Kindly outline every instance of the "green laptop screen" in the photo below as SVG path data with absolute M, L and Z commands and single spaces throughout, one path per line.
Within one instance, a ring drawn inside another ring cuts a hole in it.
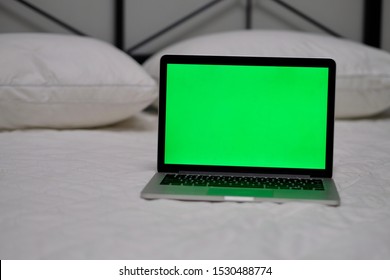
M 167 64 L 165 149 L 164 164 L 173 164 L 254 167 L 325 169 L 328 79 L 328 68 L 323 67 L 215 65 L 179 64 Z

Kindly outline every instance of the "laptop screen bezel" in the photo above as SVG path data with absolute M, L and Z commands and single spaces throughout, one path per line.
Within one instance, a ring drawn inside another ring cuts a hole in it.
M 158 172 L 172 173 L 183 172 L 202 172 L 225 173 L 271 174 L 299 175 L 304 176 L 330 178 L 332 177 L 333 163 L 334 127 L 335 87 L 336 63 L 331 58 L 303 58 L 281 57 L 259 57 L 237 56 L 215 56 L 193 55 L 164 55 L 160 60 L 159 111 L 158 140 L 158 145 L 157 168 Z M 168 164 L 164 162 L 165 148 L 166 108 L 166 97 L 167 65 L 169 64 L 227 65 L 278 66 L 320 67 L 328 68 L 328 92 L 327 101 L 328 105 L 326 129 L 326 142 L 325 169 L 278 168 L 260 167 L 243 167 L 199 165 L 175 164 Z

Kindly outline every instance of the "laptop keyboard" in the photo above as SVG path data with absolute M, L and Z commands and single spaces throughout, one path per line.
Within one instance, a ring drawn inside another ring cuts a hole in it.
M 189 175 L 167 174 L 161 182 L 162 185 L 174 185 L 193 186 L 224 187 L 247 188 L 274 189 L 308 190 L 323 191 L 324 187 L 321 179 L 316 179 L 283 178 L 265 177 L 235 176 L 198 175 Z

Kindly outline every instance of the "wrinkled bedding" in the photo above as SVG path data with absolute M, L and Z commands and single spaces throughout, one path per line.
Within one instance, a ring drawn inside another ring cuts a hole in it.
M 341 207 L 336 207 L 292 202 L 284 204 L 264 203 L 241 203 L 227 202 L 219 203 L 160 200 L 146 201 L 139 197 L 140 192 L 156 170 L 157 115 L 142 112 L 135 117 L 111 127 L 83 130 L 47 130 L 41 129 L 6 131 L 0 132 L 0 259 L 390 259 L 390 116 L 384 116 L 372 119 L 336 121 L 335 128 L 334 176 L 341 198 Z

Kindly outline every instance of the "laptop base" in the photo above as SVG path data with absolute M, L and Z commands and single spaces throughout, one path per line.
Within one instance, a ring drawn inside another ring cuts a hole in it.
M 219 202 L 223 201 L 244 202 L 273 202 L 277 203 L 296 202 L 303 202 L 316 203 L 325 205 L 336 206 L 340 205 L 340 199 L 333 179 L 321 179 L 324 186 L 324 191 L 308 190 L 296 190 L 280 189 L 276 190 L 251 188 L 221 187 L 204 186 L 160 185 L 167 173 L 156 173 L 145 187 L 141 193 L 141 197 L 145 199 L 169 199 L 195 201 L 206 201 Z

